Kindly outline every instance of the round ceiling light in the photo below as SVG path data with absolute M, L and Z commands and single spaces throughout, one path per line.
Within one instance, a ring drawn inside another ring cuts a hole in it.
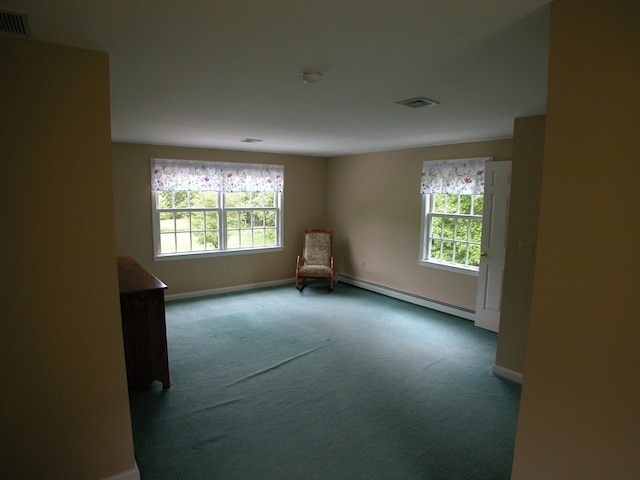
M 321 72 L 313 71 L 306 71 L 302 73 L 302 78 L 305 83 L 317 83 L 322 79 L 323 75 Z

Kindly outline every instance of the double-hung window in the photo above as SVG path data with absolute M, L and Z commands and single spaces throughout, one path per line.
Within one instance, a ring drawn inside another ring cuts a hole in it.
M 273 165 L 228 163 L 159 159 L 151 159 L 151 184 L 155 259 L 160 259 L 186 255 L 212 255 L 226 253 L 282 248 L 282 199 L 284 184 L 284 166 Z
M 423 197 L 423 217 L 421 233 L 421 248 L 419 261 L 421 265 L 436 267 L 471 274 L 477 274 L 480 262 L 482 231 L 482 220 L 484 200 L 484 165 L 488 158 L 474 158 L 469 159 L 434 161 L 425 161 L 423 166 L 420 191 Z

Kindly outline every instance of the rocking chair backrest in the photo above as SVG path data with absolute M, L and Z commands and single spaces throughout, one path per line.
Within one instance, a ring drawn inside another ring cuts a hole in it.
M 332 231 L 305 231 L 304 246 L 303 254 L 307 265 L 322 265 L 329 266 L 332 252 Z

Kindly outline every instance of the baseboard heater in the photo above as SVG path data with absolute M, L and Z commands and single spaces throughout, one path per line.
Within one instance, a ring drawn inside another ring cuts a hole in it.
M 475 311 L 467 309 L 406 292 L 386 286 L 374 283 L 369 281 L 346 275 L 338 274 L 336 276 L 338 281 L 378 293 L 410 303 L 429 308 L 433 310 L 439 311 L 469 320 L 475 321 Z

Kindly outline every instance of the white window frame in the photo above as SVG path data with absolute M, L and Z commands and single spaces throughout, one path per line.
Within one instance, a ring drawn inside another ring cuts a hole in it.
M 226 207 L 224 199 L 224 192 L 217 192 L 217 207 L 200 207 L 173 209 L 180 212 L 205 211 L 210 210 L 217 211 L 218 215 L 219 248 L 214 250 L 197 250 L 161 253 L 160 230 L 160 210 L 158 206 L 158 192 L 151 190 L 151 204 L 153 239 L 154 261 L 159 261 L 234 255 L 284 251 L 283 238 L 283 192 L 274 192 L 275 206 L 271 207 L 252 206 L 248 207 Z M 235 210 L 250 211 L 276 211 L 276 245 L 270 246 L 257 246 L 233 248 L 227 247 L 227 235 L 226 212 Z
M 459 263 L 439 261 L 433 260 L 429 258 L 429 252 L 431 233 L 431 221 L 434 217 L 455 219 L 460 218 L 470 218 L 482 221 L 482 215 L 452 214 L 432 213 L 434 199 L 432 194 L 422 194 L 422 211 L 421 236 L 419 262 L 421 266 L 429 267 L 478 277 L 479 267 L 477 266 L 464 265 Z

